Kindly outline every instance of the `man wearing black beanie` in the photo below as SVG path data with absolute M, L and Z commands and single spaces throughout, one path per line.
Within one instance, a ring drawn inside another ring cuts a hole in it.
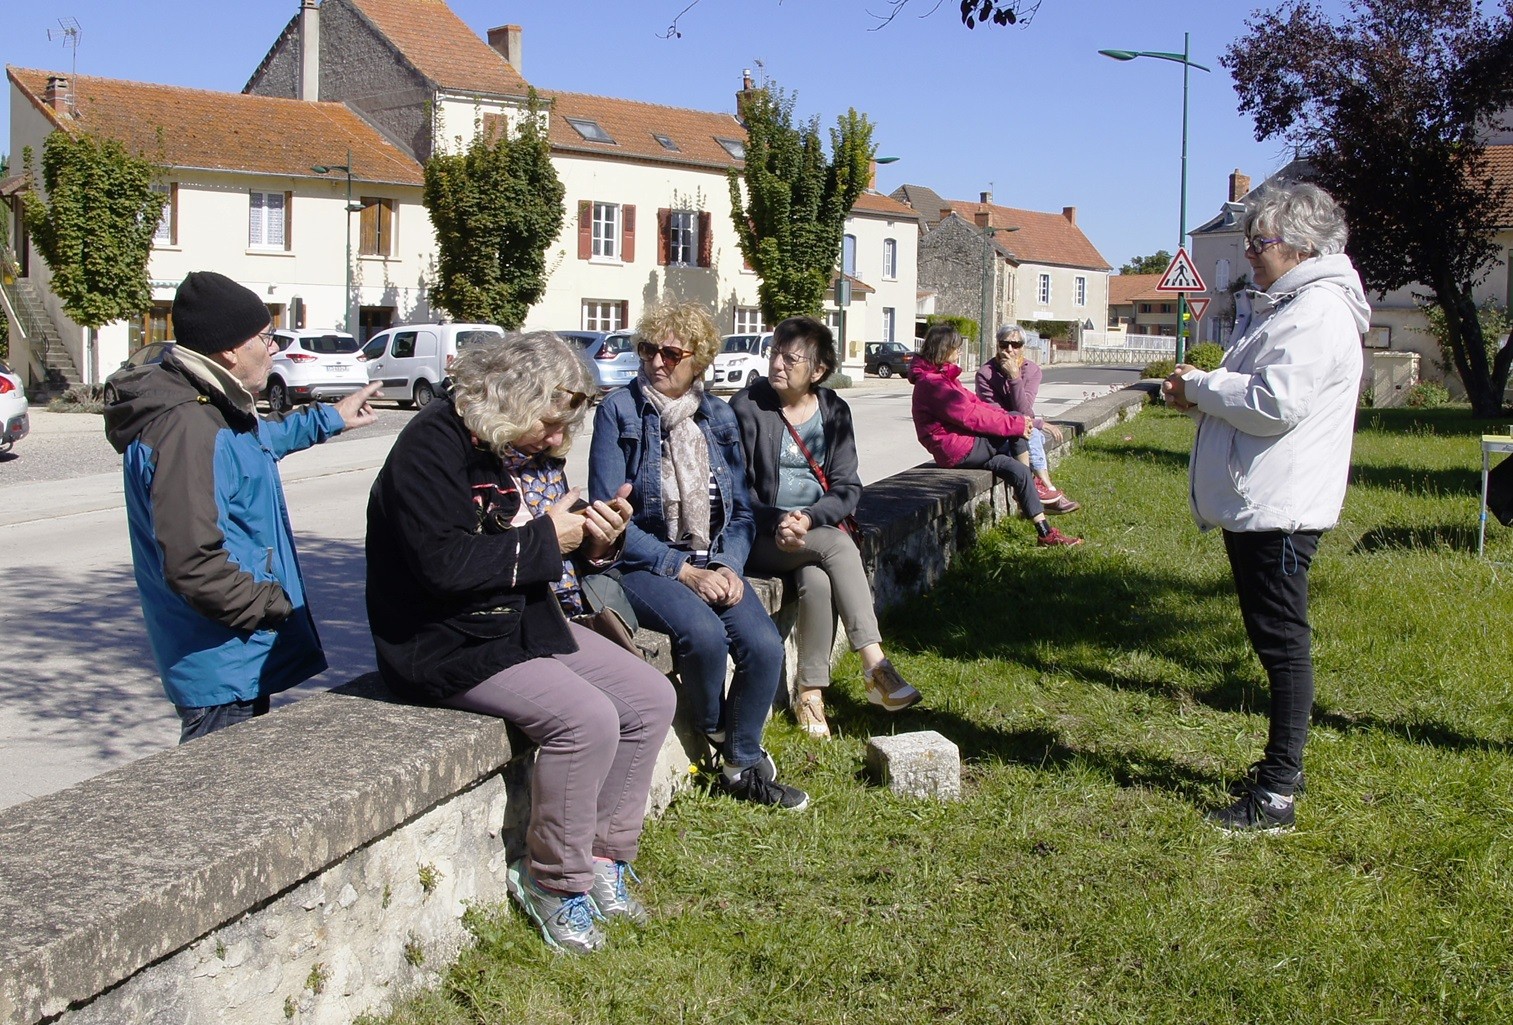
M 191 272 L 178 288 L 171 313 L 176 343 L 160 363 L 125 369 L 110 377 L 112 399 L 105 412 L 106 435 L 123 458 L 129 531 L 144 618 L 164 688 L 182 720 L 181 743 L 267 711 L 271 695 L 299 684 L 327 668 L 298 566 L 276 460 L 347 429 L 365 426 L 377 419 L 369 403 L 380 387 L 375 383 L 333 405 L 317 404 L 285 416 L 258 417 L 254 402 L 267 383 L 274 348 L 269 312 L 256 294 L 217 272 Z

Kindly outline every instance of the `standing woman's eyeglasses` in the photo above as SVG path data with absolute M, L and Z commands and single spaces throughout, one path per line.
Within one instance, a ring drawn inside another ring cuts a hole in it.
M 670 369 L 675 367 L 684 360 L 694 355 L 693 351 L 685 350 L 671 346 L 659 346 L 647 341 L 640 341 L 635 348 L 640 359 L 648 361 L 659 354 L 664 364 Z

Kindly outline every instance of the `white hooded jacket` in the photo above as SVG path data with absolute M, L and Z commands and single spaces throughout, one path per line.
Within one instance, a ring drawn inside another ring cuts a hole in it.
M 1202 530 L 1220 527 L 1231 531 L 1326 530 L 1337 523 L 1346 489 L 1362 368 L 1361 337 L 1370 324 L 1370 310 L 1358 275 L 1346 254 L 1312 257 L 1287 272 L 1265 292 L 1248 291 L 1239 297 L 1236 328 L 1219 370 L 1184 375 L 1185 395 L 1194 404 L 1197 429 L 1190 465 L 1190 498 L 1193 515 Z

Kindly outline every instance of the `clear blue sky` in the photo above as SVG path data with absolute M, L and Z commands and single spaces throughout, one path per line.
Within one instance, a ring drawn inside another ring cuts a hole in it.
M 1182 75 L 1181 65 L 1149 58 L 1120 63 L 1097 54 L 1103 48 L 1181 52 L 1184 30 L 1192 34 L 1192 59 L 1214 70 L 1190 73 L 1188 229 L 1209 218 L 1226 197 L 1228 174 L 1238 166 L 1258 183 L 1291 155 L 1280 142 L 1255 143 L 1250 123 L 1238 114 L 1232 81 L 1216 61 L 1257 3 L 1239 0 L 1046 0 L 1028 28 L 964 28 L 953 0 L 912 0 L 883 28 L 869 12 L 886 13 L 890 0 L 701 0 L 679 18 L 680 39 L 662 37 L 689 0 L 451 0 L 452 9 L 480 35 L 498 23 L 522 24 L 525 77 L 538 87 L 600 94 L 707 110 L 732 110 L 744 67 L 798 94 L 798 113 L 830 123 L 850 105 L 871 117 L 880 153 L 901 158 L 880 170 L 879 187 L 885 193 L 906 182 L 928 186 L 947 198 L 972 199 L 987 189 L 1004 205 L 1051 211 L 1075 205 L 1081 227 L 1115 269 L 1134 255 L 1176 247 Z M 0 59 L 11 65 L 68 71 L 72 53 L 47 35 L 63 16 L 76 19 L 81 27 L 78 73 L 237 92 L 298 8 L 298 0 L 259 0 L 235 4 L 197 0 L 54 0 L 46 4 L 7 4 Z M 0 146 L 9 150 L 9 107 L 0 104 Z M 1323 0 L 1326 9 L 1339 9 L 1344 0 Z

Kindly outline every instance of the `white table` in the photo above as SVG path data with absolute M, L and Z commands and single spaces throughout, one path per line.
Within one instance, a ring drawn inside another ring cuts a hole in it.
M 1481 439 L 1481 502 L 1479 522 L 1478 556 L 1483 558 L 1484 550 L 1485 532 L 1488 514 L 1487 501 L 1489 473 L 1492 453 L 1503 453 L 1513 455 L 1513 434 L 1507 435 L 1483 435 Z

